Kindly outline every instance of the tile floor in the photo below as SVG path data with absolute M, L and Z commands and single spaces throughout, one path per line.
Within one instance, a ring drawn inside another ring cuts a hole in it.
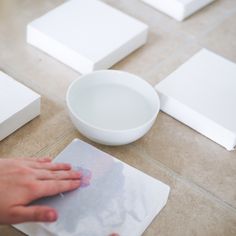
M 160 113 L 154 126 L 148 134 L 135 143 L 120 147 L 108 147 L 92 143 L 77 132 L 71 123 L 66 111 L 65 100 L 65 94 L 69 83 L 80 75 L 76 72 L 38 50 L 25 43 L 26 24 L 41 15 L 63 2 L 63 0 L 42 0 L 38 1 L 22 0 L 0 0 L 0 69 L 36 91 L 42 94 L 42 112 L 40 117 L 35 119 L 0 143 L 0 156 L 6 158 L 29 156 L 33 158 L 50 155 L 55 156 L 75 137 L 80 138 L 115 156 L 119 159 L 170 185 L 171 189 L 170 197 L 167 205 L 146 231 L 143 236 L 236 236 L 236 151 L 228 152 L 218 145 L 189 128 L 163 113 Z M 147 23 L 150 27 L 150 33 L 147 45 L 138 50 L 131 55 L 114 66 L 114 69 L 124 70 L 137 74 L 153 85 L 164 78 L 201 48 L 205 47 L 231 60 L 236 63 L 236 0 L 218 0 L 182 23 L 177 22 L 137 0 L 104 0 L 109 4 Z M 0 236 L 19 236 L 24 235 L 9 226 L 0 226 Z

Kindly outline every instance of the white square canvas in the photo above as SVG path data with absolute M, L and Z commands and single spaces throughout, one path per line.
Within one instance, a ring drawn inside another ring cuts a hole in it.
M 28 122 L 40 114 L 40 95 L 23 85 L 11 78 L 11 77 L 0 71 L 0 141 L 9 135 Z
M 236 64 L 206 49 L 202 49 L 195 55 L 166 78 L 156 85 L 156 89 L 160 95 L 161 105 L 161 110 L 172 116 L 182 122 L 229 150 L 233 150 L 236 144 Z
M 170 16 L 179 21 L 183 21 L 183 20 L 191 15 L 204 7 L 214 1 L 215 0 L 141 0 L 144 2 L 150 5 L 160 11 Z
M 32 45 L 38 48 L 81 73 L 87 73 L 96 70 L 109 68 L 145 43 L 147 39 L 148 30 L 148 26 L 141 22 L 125 14 L 98 0 L 70 0 L 39 18 L 28 24 L 27 31 L 27 42 Z
M 31 236 L 50 236 L 54 235 L 61 236 L 110 236 L 114 234 L 121 236 L 140 236 L 165 205 L 167 201 L 169 193 L 169 187 L 161 182 L 126 164 L 111 156 L 80 140 L 76 139 L 60 154 L 56 157 L 55 162 L 64 162 L 71 163 L 74 168 L 82 170 L 86 179 L 87 184 L 83 184 L 80 188 L 72 192 L 61 194 L 57 196 L 40 200 L 36 204 L 46 204 L 55 207 L 59 213 L 59 218 L 57 222 L 48 224 L 42 223 L 30 223 L 15 225 L 16 228 Z M 88 185 L 88 178 L 90 179 Z

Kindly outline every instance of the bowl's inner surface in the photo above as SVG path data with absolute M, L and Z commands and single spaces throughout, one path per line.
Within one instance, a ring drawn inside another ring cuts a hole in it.
M 142 125 L 151 119 L 155 113 L 155 108 L 145 96 L 139 93 L 132 89 L 123 85 L 108 83 L 109 84 L 95 85 L 91 85 L 86 88 L 78 89 L 71 97 L 70 101 L 74 111 L 77 117 L 89 124 L 98 128 L 104 129 L 115 130 L 122 130 L 136 128 Z

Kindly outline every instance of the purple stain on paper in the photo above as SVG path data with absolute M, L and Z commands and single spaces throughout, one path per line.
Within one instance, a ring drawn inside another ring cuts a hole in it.
M 81 181 L 80 187 L 86 187 L 90 185 L 90 182 L 92 177 L 92 173 L 89 169 L 83 168 L 79 166 L 75 166 L 74 165 L 73 170 L 80 172 L 82 176 L 81 177 L 80 181 Z M 64 198 L 64 194 L 62 193 L 59 194 L 61 198 Z
M 92 177 L 92 173 L 89 169 L 83 168 L 79 166 L 74 166 L 73 169 L 81 173 L 82 175 L 81 179 L 81 183 L 80 187 L 86 187 L 90 185 L 90 182 Z

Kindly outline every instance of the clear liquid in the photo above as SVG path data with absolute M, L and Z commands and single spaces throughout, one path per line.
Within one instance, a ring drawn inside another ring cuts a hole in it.
M 102 85 L 88 88 L 78 92 L 76 96 L 76 100 L 74 102 L 76 112 L 80 117 L 83 120 L 94 126 L 104 129 L 120 130 L 136 128 L 137 127 L 144 124 L 146 122 L 152 117 L 154 113 L 153 109 L 147 99 L 139 93 L 124 86 L 116 85 Z

